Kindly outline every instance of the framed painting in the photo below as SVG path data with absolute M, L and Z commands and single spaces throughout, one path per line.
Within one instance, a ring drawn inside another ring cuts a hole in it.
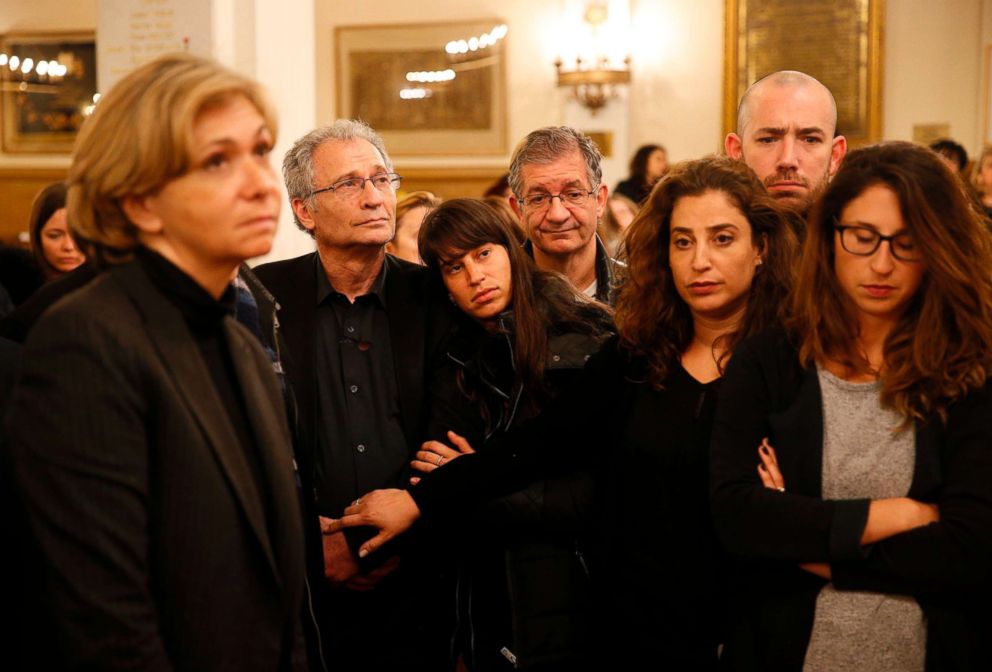
M 406 156 L 506 155 L 506 140 L 505 43 L 506 25 L 497 19 L 455 23 L 366 26 L 340 26 L 335 31 L 337 117 L 364 119 L 383 136 L 391 155 Z
M 70 153 L 77 133 L 95 103 L 96 85 L 96 53 L 94 33 L 48 33 L 44 34 L 10 34 L 0 37 L 0 130 L 4 153 Z
M 860 146 L 880 139 L 882 120 L 882 49 L 884 10 L 884 0 L 725 0 L 724 133 L 735 131 L 738 101 L 749 86 L 763 76 L 779 70 L 799 70 L 816 78 L 834 93 L 838 110 L 837 131 L 846 137 L 850 146 Z

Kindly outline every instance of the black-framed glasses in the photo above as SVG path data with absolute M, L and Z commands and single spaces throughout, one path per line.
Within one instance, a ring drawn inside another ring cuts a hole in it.
M 840 239 L 843 249 L 852 254 L 859 256 L 870 256 L 878 249 L 883 242 L 888 241 L 892 255 L 897 259 L 908 262 L 917 262 L 922 260 L 922 254 L 910 233 L 905 231 L 891 236 L 882 235 L 877 231 L 869 227 L 857 225 L 843 225 L 836 223 L 834 228 L 840 235 Z
M 584 206 L 588 201 L 589 197 L 595 193 L 595 190 L 573 189 L 568 189 L 555 194 L 541 192 L 531 194 L 522 198 L 522 202 L 525 207 L 532 210 L 538 210 L 546 208 L 550 206 L 554 198 L 559 198 L 563 205 L 568 206 Z
M 402 177 L 396 173 L 379 173 L 366 178 L 360 177 L 351 177 L 340 180 L 329 186 L 311 191 L 309 197 L 329 190 L 345 197 L 356 196 L 364 190 L 366 182 L 371 182 L 374 187 L 380 191 L 384 192 L 390 189 L 395 189 L 399 187 Z

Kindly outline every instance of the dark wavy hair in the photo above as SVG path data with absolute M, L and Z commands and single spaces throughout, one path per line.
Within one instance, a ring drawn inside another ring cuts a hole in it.
M 646 379 L 654 388 L 660 389 L 691 342 L 693 335 L 693 321 L 690 309 L 677 292 L 670 265 L 671 216 L 678 199 L 713 191 L 724 193 L 750 223 L 752 241 L 763 248 L 763 262 L 758 268 L 752 284 L 743 319 L 737 330 L 725 336 L 720 344 L 726 351 L 718 364 L 721 370 L 736 344 L 743 338 L 779 324 L 784 317 L 785 300 L 794 275 L 794 265 L 798 250 L 795 224 L 788 219 L 797 216 L 780 207 L 766 192 L 760 180 L 745 164 L 725 157 L 713 156 L 678 164 L 662 179 L 631 224 L 626 237 L 627 271 L 617 297 L 615 318 L 621 346 L 634 356 L 646 360 Z
M 648 185 L 647 174 L 647 166 L 649 158 L 654 151 L 659 150 L 668 153 L 663 146 L 656 144 L 648 144 L 638 148 L 632 158 L 629 165 L 630 175 L 630 179 L 639 184 Z
M 955 175 L 929 149 L 906 142 L 887 142 L 851 151 L 812 212 L 793 300 L 791 327 L 800 342 L 800 357 L 806 365 L 831 359 L 857 372 L 871 372 L 870 365 L 857 344 L 858 324 L 852 303 L 837 282 L 834 266 L 834 223 L 847 205 L 871 186 L 881 185 L 891 189 L 898 199 L 903 220 L 921 252 L 925 269 L 922 285 L 884 344 L 881 401 L 898 412 L 909 422 L 936 413 L 943 419 L 951 403 L 985 384 L 992 362 L 992 240 L 981 216 L 971 204 Z
M 422 258 L 438 282 L 443 285 L 441 265 L 446 260 L 458 257 L 484 244 L 499 244 L 507 250 L 511 267 L 512 305 L 514 316 L 514 363 L 525 390 L 539 404 L 547 400 L 548 392 L 543 380 L 548 352 L 549 335 L 558 331 L 580 333 L 598 337 L 607 335 L 613 328 L 609 309 L 577 292 L 562 275 L 538 269 L 520 243 L 513 225 L 483 199 L 459 198 L 447 201 L 429 213 L 421 227 L 418 242 Z

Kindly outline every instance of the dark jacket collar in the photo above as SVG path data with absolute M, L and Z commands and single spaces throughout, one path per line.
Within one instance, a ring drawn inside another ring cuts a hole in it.
M 617 270 L 623 266 L 621 262 L 609 256 L 608 250 L 598 234 L 594 234 L 596 243 L 595 270 L 597 287 L 594 298 L 598 301 L 612 306 L 614 302 L 617 277 Z M 524 248 L 528 255 L 533 258 L 533 242 L 528 239 L 524 244 Z

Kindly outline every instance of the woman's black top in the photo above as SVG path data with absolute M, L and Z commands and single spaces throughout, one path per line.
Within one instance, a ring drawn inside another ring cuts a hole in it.
M 536 419 L 490 443 L 484 452 L 462 458 L 429 475 L 411 493 L 425 517 L 444 518 L 460 507 L 520 489 L 535 479 L 585 466 L 597 477 L 596 541 L 593 545 L 591 573 L 601 600 L 596 646 L 601 665 L 615 667 L 650 660 L 661 669 L 709 669 L 715 666 L 723 621 L 721 556 L 710 521 L 707 492 L 707 450 L 717 382 L 701 384 L 679 367 L 660 391 L 645 383 L 642 363 L 627 356 L 614 337 L 589 361 L 581 376 Z
M 649 185 L 642 181 L 629 178 L 618 183 L 613 193 L 622 195 L 628 198 L 635 204 L 640 205 L 650 194 L 652 190 L 652 185 Z

